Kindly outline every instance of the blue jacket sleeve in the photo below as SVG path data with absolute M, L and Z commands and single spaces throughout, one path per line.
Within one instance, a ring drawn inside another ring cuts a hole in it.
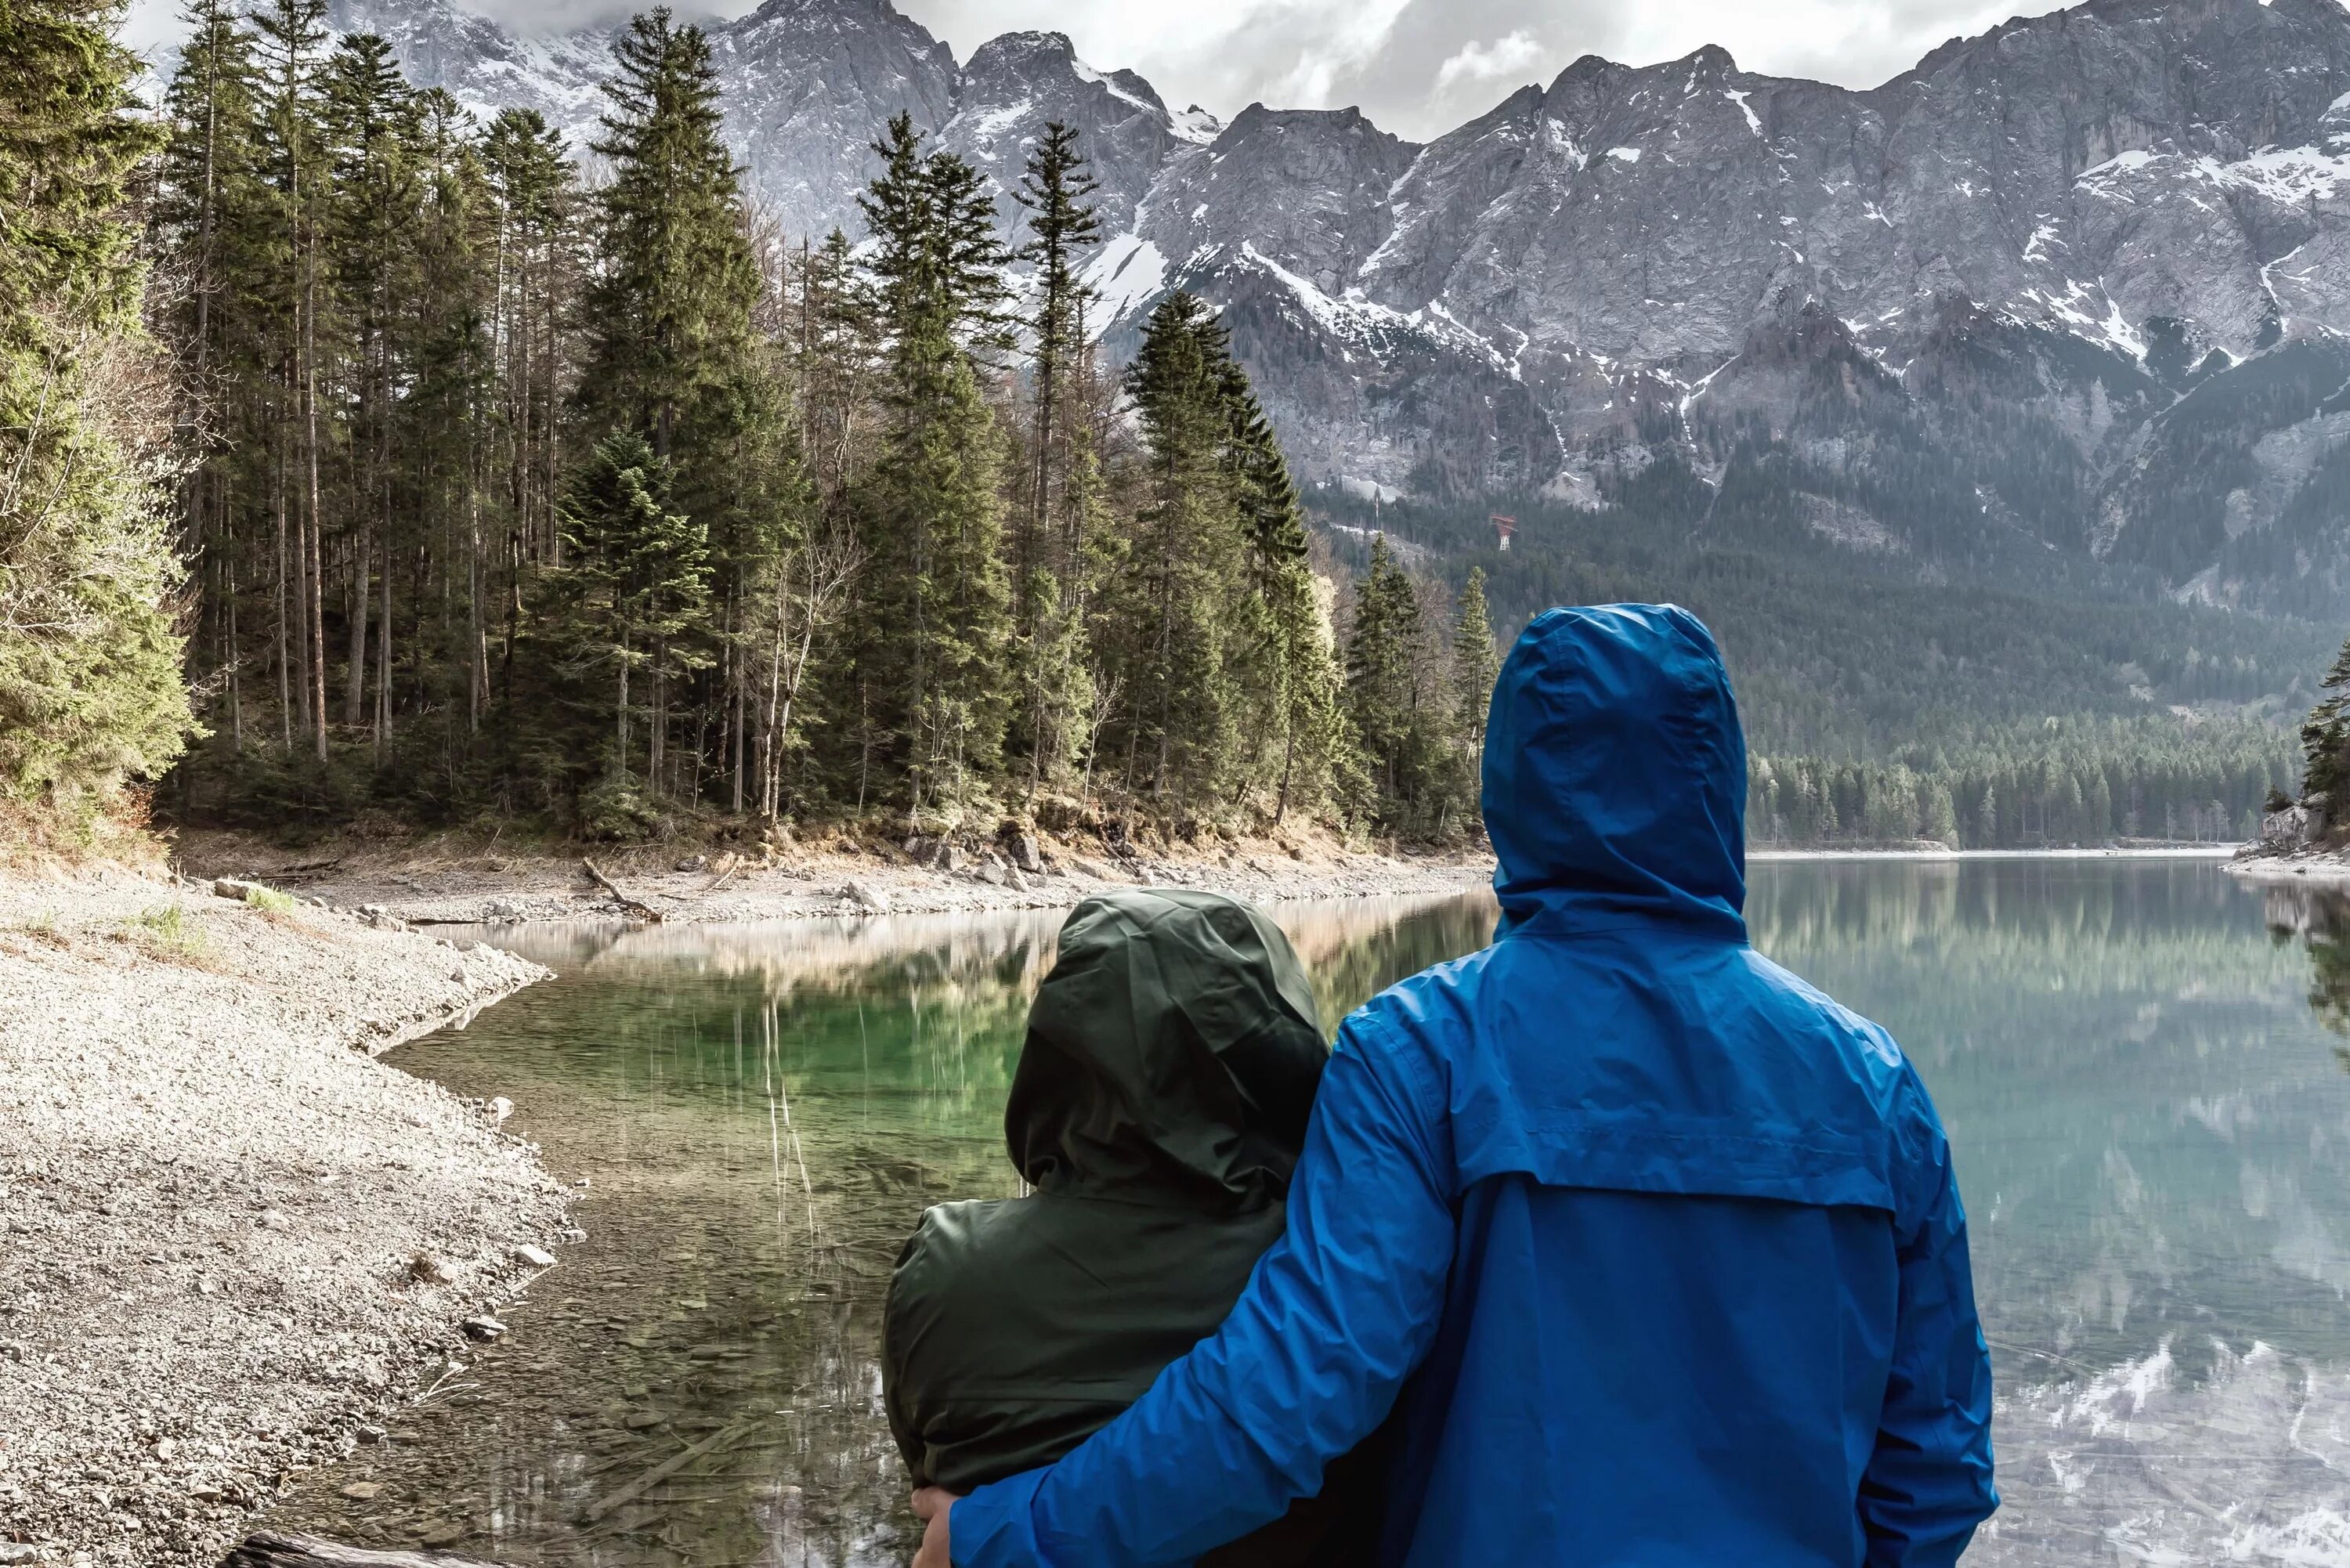
M 1325 1466 L 1376 1429 L 1431 1343 L 1441 1313 L 1453 1245 L 1450 1147 L 1430 1065 L 1359 1013 L 1348 1022 L 1324 1076 L 1290 1195 L 1286 1233 L 1263 1258 L 1222 1329 L 1164 1370 L 1140 1401 L 1056 1464 L 978 1490 L 954 1506 L 950 1522 L 957 1568 L 1136 1568 L 1185 1563 L 1281 1515 L 1294 1499 L 1318 1491 Z
M 1974 1302 L 1965 1220 L 1947 1144 L 1937 1133 L 1933 1140 L 1939 1168 L 1923 1213 L 1898 1244 L 1898 1318 L 1892 1366 L 1874 1450 L 1863 1478 L 1858 1507 L 1867 1540 L 1867 1568 L 1947 1568 L 1957 1562 L 1979 1524 L 1997 1509 L 1991 1437 L 1991 1373 Z

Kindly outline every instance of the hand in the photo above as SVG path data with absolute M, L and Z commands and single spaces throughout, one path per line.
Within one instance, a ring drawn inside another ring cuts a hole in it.
M 917 1517 L 927 1521 L 923 1539 L 910 1568 L 951 1568 L 950 1542 L 950 1516 L 951 1505 L 961 1498 L 939 1486 L 929 1486 L 917 1490 L 912 1496 L 912 1508 Z

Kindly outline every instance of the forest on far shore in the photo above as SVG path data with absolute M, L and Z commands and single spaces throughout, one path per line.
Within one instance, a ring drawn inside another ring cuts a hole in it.
M 2298 770 L 2289 732 L 2251 699 L 2297 687 L 2305 629 L 1994 585 L 1960 589 L 1853 571 L 1733 494 L 1657 475 L 1607 514 L 1558 514 L 1499 554 L 1479 507 L 1388 511 L 1295 485 L 1271 421 L 1212 307 L 1180 289 L 1158 302 L 1129 364 L 1107 364 L 1084 266 L 1100 236 L 1082 139 L 1052 126 L 1009 200 L 902 116 L 878 144 L 861 240 L 784 234 L 748 200 L 726 145 L 708 40 L 662 9 L 636 17 L 617 39 L 600 134 L 578 149 L 524 109 L 483 122 L 401 75 L 382 38 L 328 34 L 321 0 L 199 1 L 157 113 L 136 102 L 110 5 L 36 0 L 0 47 L 0 801 L 11 826 L 68 841 L 141 799 L 164 822 L 295 834 L 508 825 L 593 841 L 766 834 L 787 823 L 981 835 L 1017 820 L 1193 840 L 1320 826 L 1357 840 L 1441 844 L 1473 839 L 1485 701 L 1504 636 L 1546 603 L 1677 597 L 1710 618 L 1729 651 L 1754 749 L 1748 822 L 1756 841 L 1856 845 L 1933 838 L 1973 847 L 2236 837 Z

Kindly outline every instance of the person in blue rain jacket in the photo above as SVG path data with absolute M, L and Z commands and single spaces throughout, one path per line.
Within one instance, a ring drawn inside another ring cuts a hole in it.
M 1518 639 L 1492 697 L 1482 785 L 1503 919 L 1491 947 L 1393 985 L 1347 1021 L 1325 1075 L 1290 1194 L 1286 1226 L 1219 1331 L 1164 1370 L 1139 1402 L 1058 1462 L 952 1498 L 918 1495 L 929 1529 L 916 1568 L 1080 1568 L 1187 1563 L 1316 1490 L 1325 1468 L 1398 1410 L 1379 1560 L 1413 1568 L 1927 1568 L 1953 1563 L 1994 1507 L 1991 1382 L 1950 1149 L 1923 1085 L 1889 1035 L 1752 950 L 1742 923 L 1745 749 L 1731 690 L 1711 633 L 1677 607 L 1552 609 Z

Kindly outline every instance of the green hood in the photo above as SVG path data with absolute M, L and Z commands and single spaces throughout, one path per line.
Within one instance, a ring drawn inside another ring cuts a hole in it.
M 1023 1199 L 945 1203 L 929 1210 L 902 1253 L 885 1303 L 881 1350 L 885 1409 L 913 1480 L 962 1491 L 1058 1459 L 1140 1397 L 1165 1366 L 1215 1330 L 1285 1224 L 1285 1195 L 1327 1054 L 1306 974 L 1284 934 L 1260 912 L 1223 896 L 1181 889 L 1132 889 L 1087 900 L 1064 924 L 1055 967 L 1039 989 L 1006 1110 L 1006 1135 L 1014 1166 L 1039 1190 Z M 1322 1500 L 1299 1503 L 1287 1519 L 1203 1559 L 1206 1568 L 1293 1568 L 1369 1562 L 1368 1548 L 1345 1527 L 1376 1520 L 1377 1458 L 1362 1455 L 1334 1466 Z
M 1071 913 L 1060 935 L 1056 964 L 1037 993 L 1005 1114 L 1007 1144 L 1019 1172 L 1040 1190 L 1170 1202 L 1227 1212 L 1280 1199 L 1298 1156 L 1326 1051 L 1308 977 L 1284 933 L 1258 910 L 1222 895 L 1182 889 L 1131 889 L 1090 898 Z

